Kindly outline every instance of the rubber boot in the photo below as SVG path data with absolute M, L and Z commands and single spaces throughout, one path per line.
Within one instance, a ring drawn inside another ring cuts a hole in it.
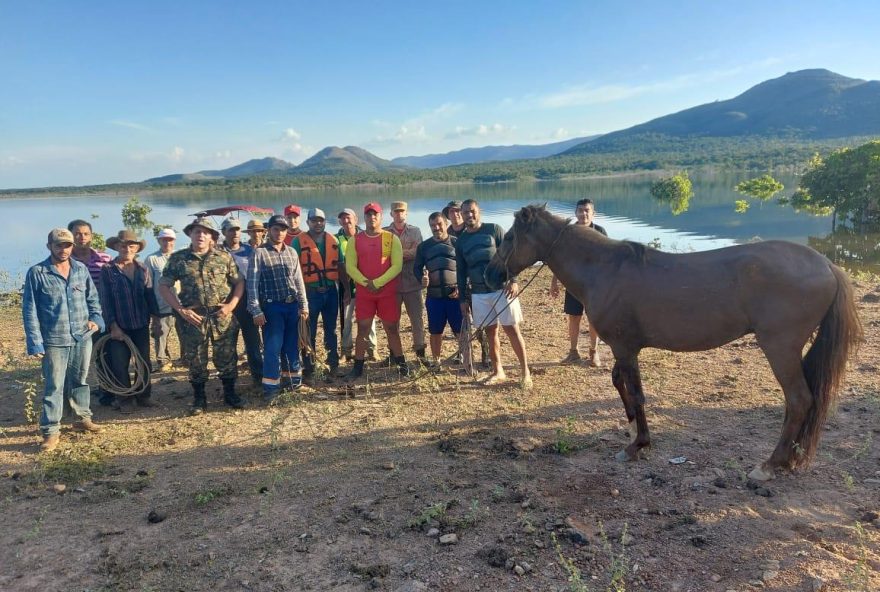
M 235 379 L 223 379 L 222 381 L 224 393 L 224 401 L 229 406 L 236 409 L 241 409 L 245 407 L 245 401 L 235 390 Z
M 415 350 L 417 351 L 415 351 L 417 357 L 420 361 L 424 363 L 426 360 L 425 361 L 426 355 L 426 349 L 423 347 Z
M 207 403 L 205 391 L 205 383 L 197 382 L 191 382 L 194 397 L 191 409 L 191 415 L 199 415 L 207 411 Z

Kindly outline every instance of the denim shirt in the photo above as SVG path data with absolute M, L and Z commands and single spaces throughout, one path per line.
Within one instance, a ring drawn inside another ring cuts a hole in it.
M 105 328 L 98 293 L 86 266 L 71 257 L 69 275 L 66 279 L 52 266 L 51 257 L 29 269 L 25 280 L 22 309 L 28 356 L 45 352 L 45 346 L 72 346 L 90 336 L 87 325 L 88 321 L 94 321 L 102 332 Z

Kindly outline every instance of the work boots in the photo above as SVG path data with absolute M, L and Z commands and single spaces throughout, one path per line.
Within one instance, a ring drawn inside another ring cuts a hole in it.
M 235 384 L 236 380 L 234 379 L 222 379 L 222 382 L 224 394 L 224 400 L 227 405 L 235 409 L 241 409 L 245 407 L 246 403 L 244 399 L 235 391 Z
M 207 411 L 207 403 L 205 391 L 205 383 L 201 382 L 190 382 L 193 389 L 193 401 L 190 413 L 193 415 L 199 415 Z
M 361 359 L 362 360 L 355 359 L 353 367 L 351 371 L 346 375 L 346 380 L 350 382 L 354 382 L 362 377 L 364 372 L 364 366 L 365 360 Z
M 411 372 L 404 355 L 394 357 L 394 362 L 397 366 L 399 377 L 406 377 L 410 376 Z

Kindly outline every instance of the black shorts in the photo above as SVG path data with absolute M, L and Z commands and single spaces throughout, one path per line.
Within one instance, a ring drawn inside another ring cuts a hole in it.
M 584 313 L 584 305 L 567 291 L 566 290 L 564 301 L 564 313 L 568 315 L 577 316 L 582 316 Z

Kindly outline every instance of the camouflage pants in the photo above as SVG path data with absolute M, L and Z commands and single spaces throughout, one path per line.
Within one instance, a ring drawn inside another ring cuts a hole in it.
M 196 383 L 205 383 L 208 379 L 208 346 L 212 346 L 212 360 L 221 380 L 236 379 L 238 359 L 236 347 L 238 324 L 233 314 L 223 319 L 207 316 L 201 326 L 197 327 L 178 317 L 177 324 L 180 335 L 182 356 L 189 368 L 189 381 Z

